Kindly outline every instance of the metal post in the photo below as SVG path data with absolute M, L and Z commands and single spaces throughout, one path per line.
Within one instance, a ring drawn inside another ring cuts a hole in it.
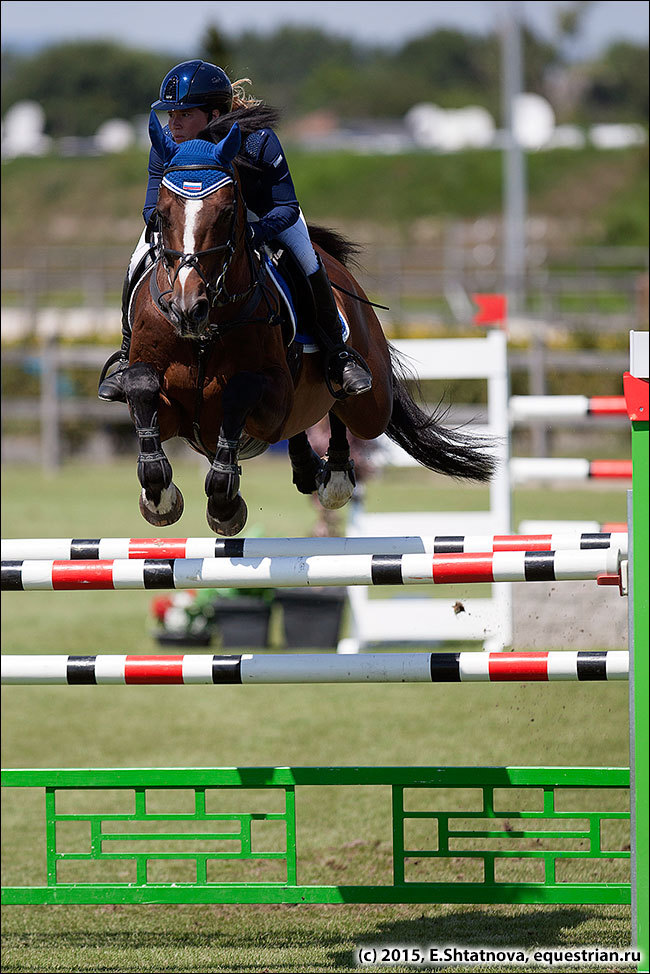
M 525 164 L 522 150 L 515 136 L 513 121 L 513 109 L 516 96 L 521 93 L 523 85 L 523 73 L 521 43 L 521 33 L 517 10 L 518 4 L 503 3 L 502 46 L 502 99 L 504 143 L 503 166 L 504 205 L 503 214 L 503 266 L 505 289 L 508 297 L 511 314 L 519 314 L 523 311 L 525 286 L 526 216 L 526 193 Z
M 60 416 L 58 393 L 58 381 L 57 344 L 56 338 L 50 337 L 45 342 L 41 356 L 41 389 L 40 412 L 41 461 L 43 468 L 46 473 L 57 469 L 60 464 L 61 453 Z

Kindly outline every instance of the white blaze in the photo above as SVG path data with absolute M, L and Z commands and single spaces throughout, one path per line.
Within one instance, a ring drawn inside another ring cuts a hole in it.
M 197 200 L 187 200 L 185 203 L 185 222 L 183 240 L 183 252 L 187 255 L 196 253 L 195 238 L 196 229 L 198 222 L 198 218 L 204 201 L 199 199 Z M 191 271 L 190 267 L 184 266 L 179 274 L 179 280 L 183 296 L 185 299 L 184 289 L 187 278 Z

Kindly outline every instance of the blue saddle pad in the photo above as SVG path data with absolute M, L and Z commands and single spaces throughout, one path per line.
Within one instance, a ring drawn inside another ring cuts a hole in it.
M 318 352 L 320 348 L 309 328 L 299 321 L 292 292 L 288 283 L 269 258 L 265 257 L 267 271 L 276 284 L 288 310 L 293 330 L 293 340 L 303 346 L 303 351 L 308 354 Z M 349 326 L 342 312 L 338 309 L 341 326 L 341 339 L 344 343 L 349 336 L 350 331 Z

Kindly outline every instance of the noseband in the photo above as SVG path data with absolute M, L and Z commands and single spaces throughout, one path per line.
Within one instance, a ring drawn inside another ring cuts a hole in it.
M 210 308 L 225 307 L 252 295 L 261 283 L 263 275 L 258 270 L 255 274 L 252 261 L 253 281 L 245 291 L 230 293 L 227 287 L 226 278 L 237 248 L 237 221 L 240 202 L 240 191 L 236 180 L 232 178 L 234 190 L 234 204 L 228 239 L 225 243 L 191 253 L 186 253 L 169 248 L 164 245 L 162 230 L 160 230 L 156 251 L 156 264 L 150 278 L 150 293 L 157 307 L 169 322 L 176 325 L 179 316 L 172 308 L 167 298 L 172 292 L 182 268 L 189 268 L 197 273 L 204 285 Z M 218 277 L 213 282 L 208 279 L 201 264 L 201 259 L 207 255 L 221 253 L 225 254 Z M 194 165 L 173 166 L 166 169 L 164 175 L 176 171 L 203 170 L 209 169 L 221 172 L 232 177 L 232 170 L 222 166 L 201 164 Z M 166 273 L 169 289 L 162 291 L 158 287 L 156 269 L 161 263 Z M 178 265 L 174 270 L 171 265 L 174 260 L 179 260 Z M 213 325 L 213 331 L 221 331 L 221 326 Z M 167 186 L 170 192 L 174 191 Z

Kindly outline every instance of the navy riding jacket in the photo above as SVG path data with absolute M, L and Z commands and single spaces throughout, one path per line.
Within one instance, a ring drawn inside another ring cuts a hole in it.
M 241 155 L 250 160 L 255 166 L 254 172 L 243 166 L 240 173 L 242 192 L 247 209 L 259 217 L 259 221 L 248 224 L 254 245 L 266 242 L 291 226 L 298 220 L 300 211 L 294 187 L 284 152 L 278 138 L 271 129 L 263 128 L 246 136 L 241 149 Z M 164 171 L 164 162 L 153 146 L 150 152 L 148 168 L 149 177 L 143 212 L 144 221 L 147 225 L 156 208 L 158 193 Z M 169 127 L 164 129 L 169 134 Z

